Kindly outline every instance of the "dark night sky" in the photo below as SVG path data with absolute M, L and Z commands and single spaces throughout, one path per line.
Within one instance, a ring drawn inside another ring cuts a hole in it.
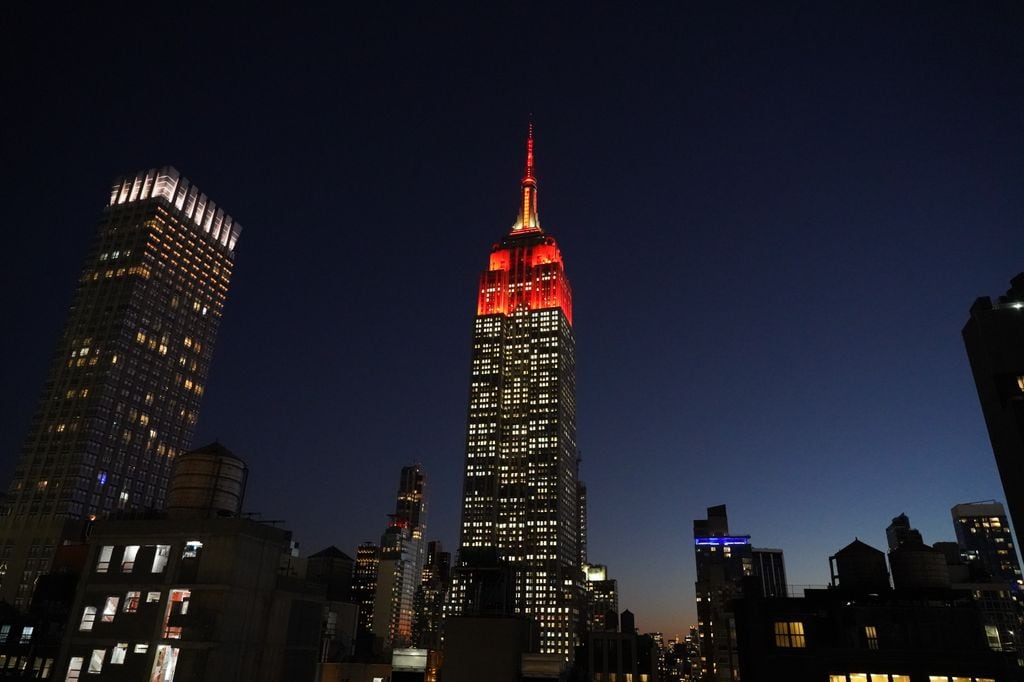
M 734 532 L 751 533 L 756 545 L 784 548 L 791 583 L 826 583 L 828 555 L 857 536 L 881 548 L 889 519 L 905 510 L 928 542 L 953 538 L 949 509 L 954 503 L 1002 496 L 959 332 L 975 296 L 999 293 L 1024 265 L 1024 12 L 1020 3 L 708 3 L 704 6 L 505 5 L 501 10 L 391 2 L 313 9 L 250 9 L 247 14 L 178 5 L 48 6 L 43 14 L 4 17 L 2 138 L 5 258 L 0 356 L 6 359 L 0 407 L 0 472 L 10 475 L 111 179 L 122 173 L 172 163 L 245 226 L 196 442 L 219 438 L 251 464 L 248 508 L 286 522 L 309 552 L 333 543 L 347 551 L 382 531 L 402 464 L 421 460 L 430 475 L 429 534 L 454 548 L 457 535 L 471 328 L 476 280 L 491 246 L 514 221 L 527 115 L 535 115 L 542 225 L 559 240 L 574 289 L 578 363 L 578 434 L 590 496 L 590 559 L 608 564 L 641 628 L 677 633 L 694 620 L 691 522 L 711 504 L 728 503 Z

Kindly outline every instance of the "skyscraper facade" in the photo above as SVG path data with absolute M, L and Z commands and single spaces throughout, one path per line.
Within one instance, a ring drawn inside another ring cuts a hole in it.
M 586 631 L 591 632 L 617 630 L 618 621 L 618 598 L 617 581 L 608 577 L 607 567 L 603 565 L 585 565 L 584 570 L 586 578 L 585 587 L 585 596 L 586 608 L 585 612 L 586 626 Z
M 994 501 L 957 504 L 951 510 L 955 531 L 962 558 L 968 562 L 977 561 L 991 579 L 1008 586 L 1020 597 L 1024 584 L 1024 579 L 1008 521 L 1002 504 Z
M 1019 542 L 1024 522 L 1024 272 L 1011 279 L 1010 289 L 994 303 L 989 297 L 978 298 L 970 309 L 970 316 L 962 332 L 977 391 L 1004 491 L 1007 504 Z
M 415 591 L 420 582 L 425 553 L 423 537 L 426 518 L 425 478 L 421 465 L 404 466 L 401 471 L 395 513 L 390 515 L 389 524 L 381 539 L 372 628 L 374 635 L 380 638 L 387 648 L 409 646 L 412 642 Z
M 370 542 L 364 542 L 357 547 L 352 586 L 352 599 L 358 606 L 358 613 L 357 636 L 363 643 L 373 638 L 373 632 L 374 610 L 377 586 L 377 578 L 380 560 L 380 545 Z
M 190 447 L 231 276 L 241 226 L 172 167 L 148 170 L 115 182 L 77 285 L 69 315 L 52 359 L 44 389 L 8 491 L 8 498 L 0 522 L 0 598 L 24 608 L 36 577 L 48 570 L 57 544 L 80 535 L 85 521 L 118 509 L 162 508 L 173 458 Z
M 473 342 L 460 541 L 459 562 L 453 573 L 453 591 L 450 614 L 469 613 L 480 588 L 474 569 L 493 559 L 510 569 L 512 582 L 510 611 L 534 618 L 539 624 L 540 652 L 573 656 L 582 595 L 582 575 L 580 553 L 580 495 L 578 491 L 575 404 L 575 342 L 573 330 L 571 290 L 557 242 L 540 228 L 531 126 L 517 219 L 508 234 L 491 249 L 488 269 L 480 276 Z
M 753 554 L 749 535 L 729 535 L 726 505 L 719 505 L 707 509 L 707 518 L 695 520 L 693 524 L 697 578 L 696 593 L 702 679 L 720 682 L 731 682 L 739 678 L 739 662 L 735 631 L 735 618 L 729 607 L 731 601 L 743 597 L 743 579 L 754 574 Z
M 414 598 L 413 642 L 416 647 L 438 650 L 441 648 L 441 632 L 444 602 L 447 596 L 450 579 L 451 553 L 443 551 L 440 541 L 433 541 L 427 544 L 426 560 Z

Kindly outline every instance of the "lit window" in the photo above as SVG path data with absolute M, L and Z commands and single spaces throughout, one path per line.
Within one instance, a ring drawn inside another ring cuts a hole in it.
M 148 643 L 140 643 L 135 645 L 133 651 L 137 654 L 144 654 L 148 652 Z
M 182 626 L 173 626 L 169 625 L 171 617 L 176 613 L 182 615 L 187 614 L 191 591 L 186 589 L 171 590 L 165 614 L 163 637 L 167 639 L 180 639 L 182 632 Z
M 135 560 L 140 547 L 141 546 L 127 546 L 124 551 L 121 567 L 122 572 L 127 573 L 133 572 Z
M 870 682 L 889 682 L 889 678 L 888 674 L 870 674 Z
M 865 626 L 865 633 L 868 649 L 877 650 L 879 647 L 876 628 L 875 626 Z
M 141 592 L 137 591 L 130 591 L 126 593 L 123 609 L 125 613 L 135 613 L 137 610 L 140 602 Z
M 929 682 L 949 682 L 949 676 L 929 676 Z
M 151 679 L 169 682 L 174 679 L 177 658 L 180 650 L 166 645 L 158 645 L 155 653 Z
M 32 626 L 25 626 L 22 631 L 21 635 L 20 644 L 27 644 L 31 643 L 34 627 Z
M 101 673 L 106 651 L 105 649 L 94 649 L 91 656 L 87 672 L 93 674 Z
M 95 620 L 97 608 L 92 606 L 86 606 L 84 609 L 79 628 L 80 631 L 91 631 Z
M 157 591 L 151 591 L 147 593 L 146 603 L 152 603 L 159 602 L 161 598 L 161 592 Z
M 162 573 L 167 564 L 169 555 L 170 547 L 169 545 L 157 545 L 152 566 L 152 573 Z
M 120 598 L 116 596 L 108 596 L 105 602 L 101 617 L 101 622 L 113 622 L 115 616 L 120 602 Z
M 113 546 L 103 546 L 100 551 L 99 557 L 96 568 L 96 573 L 104 573 L 108 571 L 113 550 Z
M 829 682 L 847 682 L 847 678 L 846 675 L 837 675 L 833 674 L 829 676 Z
M 909 675 L 893 674 L 891 677 L 891 682 L 911 682 Z
M 84 662 L 83 657 L 72 657 L 69 663 L 69 666 L 65 682 L 76 682 L 80 677 L 80 672 Z
M 190 540 L 185 544 L 182 555 L 182 559 L 192 558 L 196 558 L 198 557 L 203 546 L 203 543 L 197 540 Z
M 0 643 L 6 642 L 9 636 L 12 625 L 6 624 L 1 626 L 0 627 Z
M 1001 642 L 998 627 L 993 625 L 985 625 L 985 632 L 989 648 L 995 651 L 1002 651 L 1003 648 Z
M 111 656 L 110 663 L 113 665 L 119 665 L 124 664 L 128 647 L 128 643 L 118 643 L 111 651 Z
M 804 648 L 806 645 L 804 631 L 804 627 L 802 622 L 775 622 L 774 626 L 775 640 L 776 647 L 797 648 Z
M 867 674 L 861 673 L 850 673 L 849 678 L 850 682 L 867 682 L 868 677 Z

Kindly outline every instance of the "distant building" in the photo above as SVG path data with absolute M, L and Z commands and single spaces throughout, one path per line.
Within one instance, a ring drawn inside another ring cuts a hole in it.
M 894 550 L 905 542 L 911 541 L 923 543 L 923 538 L 918 530 L 911 528 L 910 522 L 908 517 L 904 512 L 898 516 L 893 518 L 891 524 L 887 527 L 886 532 L 887 543 L 890 550 Z
M 617 581 L 608 578 L 607 567 L 603 565 L 584 565 L 584 572 L 586 579 L 585 584 L 586 606 L 585 610 L 587 631 L 617 630 L 618 622 L 617 616 L 619 607 Z
M 307 582 L 324 586 L 326 590 L 326 599 L 322 619 L 322 634 L 319 659 L 321 663 L 340 661 L 354 654 L 358 625 L 358 606 L 352 599 L 352 585 L 355 561 L 349 556 L 336 547 L 331 546 L 308 557 L 305 563 L 305 577 Z
M 78 582 L 86 561 L 88 548 L 85 543 L 76 543 L 57 547 L 50 573 L 37 578 L 28 613 L 24 613 L 7 603 L 0 603 L 0 680 L 17 679 L 58 679 L 55 672 L 61 644 L 65 636 Z
M 627 608 L 618 618 L 610 619 L 621 623 L 621 629 L 596 630 L 588 633 L 586 679 L 595 682 L 619 682 L 625 680 L 632 680 L 636 682 L 661 682 L 660 648 L 657 636 L 649 634 L 639 635 L 636 629 L 634 615 Z
M 455 616 L 480 611 L 480 595 L 494 588 L 476 581 L 489 579 L 498 563 L 508 566 L 513 583 L 511 611 L 537 620 L 540 635 L 539 653 L 559 654 L 569 662 L 578 643 L 583 592 L 581 564 L 581 492 L 578 486 L 578 456 L 576 438 L 575 355 L 571 289 L 557 242 L 541 228 L 537 208 L 537 179 L 534 173 L 534 140 L 531 126 L 515 224 L 490 251 L 489 263 L 480 276 L 473 335 L 459 552 L 454 568 L 449 612 Z
M 280 572 L 281 558 L 290 552 L 290 531 L 238 516 L 245 479 L 245 464 L 220 445 L 212 445 L 176 458 L 166 516 L 140 515 L 98 521 L 90 537 L 85 572 L 76 592 L 69 635 L 63 641 L 58 672 L 63 680 L 184 680 L 216 682 L 232 679 L 272 682 L 311 679 L 316 673 L 324 590 Z
M 380 560 L 380 545 L 370 542 L 366 542 L 359 545 L 357 549 L 354 569 L 352 591 L 352 599 L 358 606 L 358 637 L 365 642 L 373 639 L 374 606 L 376 597 L 378 571 Z
M 578 481 L 577 485 L 578 535 L 578 548 L 580 565 L 583 566 L 588 563 L 588 534 L 587 513 L 588 509 L 587 488 L 583 481 Z M 579 474 L 579 460 L 577 460 L 577 477 Z
M 982 410 L 1002 483 L 1007 504 L 1019 542 L 1024 523 L 1024 272 L 1011 279 L 1010 289 L 994 303 L 989 297 L 978 298 L 971 307 L 970 314 L 962 333 Z
M 327 599 L 333 601 L 346 602 L 351 600 L 352 586 L 355 560 L 336 547 L 330 546 L 308 557 L 306 564 L 306 574 L 307 580 L 325 585 Z
M 232 273 L 240 225 L 173 168 L 164 166 L 115 181 L 84 264 L 64 328 L 52 357 L 48 375 L 0 517 L 0 599 L 24 610 L 36 578 L 48 572 L 57 547 L 67 541 L 81 541 L 88 521 L 120 510 L 162 509 L 173 458 L 190 447 Z
M 992 579 L 1009 585 L 1015 592 L 1020 593 L 1024 584 L 1024 578 L 1008 520 L 1002 504 L 994 501 L 957 504 L 951 510 L 958 545 L 965 560 L 979 562 Z
M 1020 679 L 1011 658 L 989 648 L 979 611 L 969 594 L 935 586 L 928 559 L 920 564 L 926 575 L 902 574 L 895 590 L 889 588 L 883 553 L 856 540 L 832 557 L 833 586 L 828 589 L 806 589 L 803 597 L 783 598 L 762 597 L 754 591 L 733 602 L 739 657 L 739 676 L 746 682 L 940 682 L 958 681 L 985 682 Z M 904 543 L 890 553 L 915 552 L 913 543 Z
M 440 651 L 442 642 L 442 623 L 444 615 L 443 607 L 450 585 L 451 556 L 449 552 L 443 552 L 440 541 L 433 541 L 427 544 L 427 557 L 422 573 L 420 583 L 417 587 L 414 599 L 413 641 L 416 647 Z
M 765 596 L 787 596 L 787 584 L 783 550 L 779 549 L 759 548 L 752 548 L 752 573 L 760 579 L 761 593 Z
M 697 577 L 696 592 L 702 675 L 704 679 L 722 682 L 731 682 L 738 679 L 738 657 L 734 635 L 735 626 L 729 603 L 742 596 L 744 591 L 744 579 L 753 575 L 753 555 L 749 536 L 731 535 L 729 531 L 726 505 L 707 508 L 707 518 L 693 521 Z
M 381 540 L 373 613 L 372 631 L 387 649 L 409 647 L 412 643 L 415 592 L 420 582 L 426 547 L 423 538 L 426 521 L 425 478 L 421 465 L 402 467 L 395 511 Z

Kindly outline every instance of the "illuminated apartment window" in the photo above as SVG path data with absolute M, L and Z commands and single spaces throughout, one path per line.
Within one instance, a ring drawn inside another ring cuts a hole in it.
M 870 682 L 889 682 L 889 674 L 870 674 Z
M 116 596 L 108 596 L 105 602 L 101 617 L 101 622 L 113 622 L 120 602 L 120 598 Z
M 96 569 L 96 573 L 103 573 L 108 572 L 111 558 L 113 550 L 113 546 L 103 546 L 100 551 Z
M 122 572 L 127 573 L 133 573 L 136 556 L 141 546 L 126 546 L 124 552 L 121 567 Z
M 152 603 L 159 602 L 161 598 L 161 592 L 157 591 L 151 591 L 147 593 L 146 603 Z
M 775 640 L 776 647 L 795 648 L 802 648 L 806 647 L 803 622 L 775 622 L 774 626 Z
M 97 607 L 88 606 L 84 608 L 79 628 L 80 631 L 92 631 L 96 615 Z
M 169 555 L 170 547 L 169 545 L 157 545 L 152 567 L 152 573 L 162 573 L 167 564 Z
M 6 624 L 0 627 L 0 643 L 6 642 L 9 636 L 12 625 Z
M 850 682 L 868 682 L 868 675 L 864 673 L 850 673 L 849 678 Z
M 102 669 L 106 651 L 105 649 L 93 649 L 87 672 L 91 674 L 97 674 L 102 672 Z
M 72 657 L 70 660 L 67 675 L 64 682 L 77 682 L 80 678 L 80 674 L 84 661 L 83 657 Z
M 128 647 L 128 643 L 118 643 L 111 651 L 111 656 L 110 663 L 113 665 L 122 665 L 125 661 Z
M 167 645 L 158 645 L 156 650 L 152 672 L 151 679 L 156 680 L 164 680 L 168 682 L 173 681 L 179 649 L 171 647 Z
M 910 677 L 907 675 L 895 674 L 891 676 L 891 682 L 911 682 Z
M 877 650 L 879 647 L 876 628 L 875 626 L 865 626 L 865 635 L 868 649 Z
M 20 644 L 27 644 L 31 643 L 34 627 L 32 626 L 25 626 L 22 631 L 20 640 Z
M 183 550 L 182 557 L 183 559 L 192 558 L 197 558 L 202 550 L 203 544 L 197 540 L 187 541 Z
M 949 682 L 949 676 L 929 676 L 929 682 Z
M 842 675 L 830 674 L 829 677 L 829 682 L 847 682 L 847 675 Z
M 148 643 L 141 643 L 135 645 L 133 651 L 136 654 L 144 654 L 148 652 Z
M 130 591 L 126 593 L 123 609 L 125 613 L 135 613 L 137 610 L 140 602 L 141 592 L 137 591 Z
M 989 648 L 995 651 L 1002 651 L 1003 648 L 1001 642 L 998 627 L 993 625 L 985 625 L 985 632 Z

